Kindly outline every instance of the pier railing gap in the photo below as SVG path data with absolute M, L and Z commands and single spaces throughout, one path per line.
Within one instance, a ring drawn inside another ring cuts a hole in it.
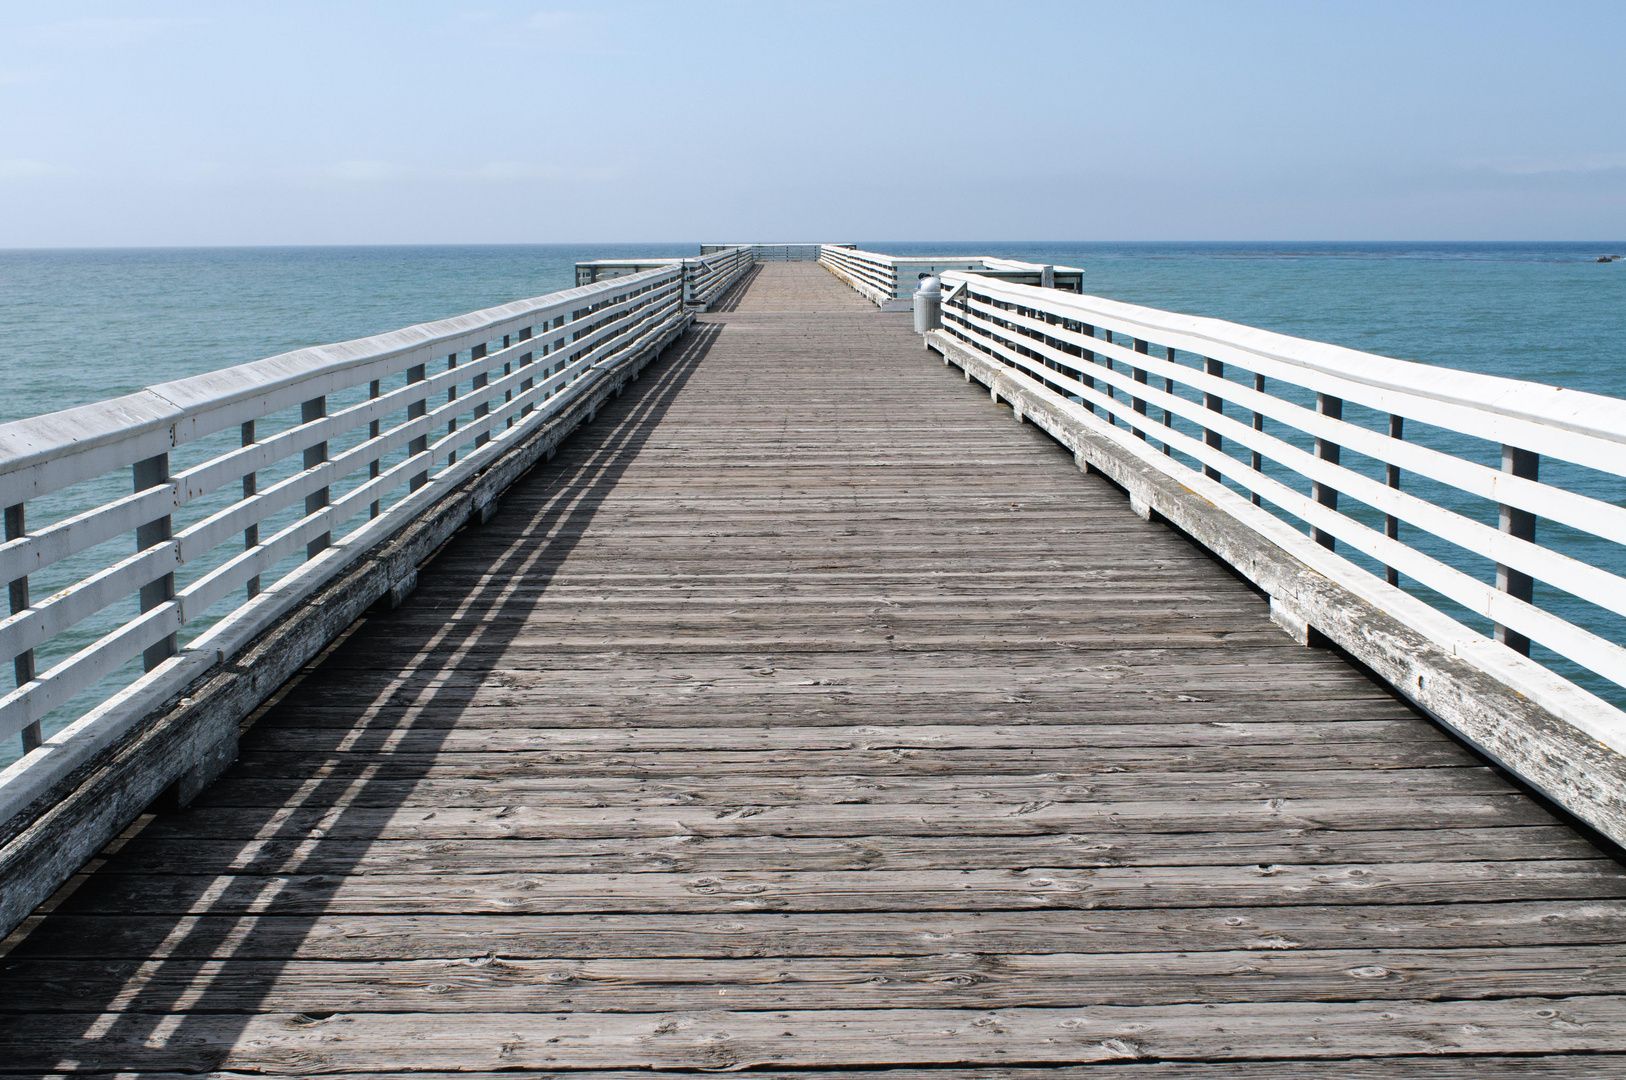
M 1626 700 L 1626 646 L 1589 626 L 1617 626 L 1626 613 L 1626 580 L 1612 571 L 1626 540 L 1626 507 L 1602 494 L 1626 475 L 1626 402 L 1597 395 L 1402 361 L 1241 326 L 957 271 L 946 271 L 942 328 L 929 332 L 926 344 L 1073 450 L 1079 463 L 1124 486 L 1137 514 L 1161 517 L 1190 533 L 1269 595 L 1273 618 L 1302 642 L 1333 642 L 1482 750 L 1607 836 L 1626 840 L 1626 714 L 1602 695 Z M 1567 465 L 1571 483 L 1560 485 L 1537 476 L 1542 458 Z M 1538 537 L 1537 518 L 1552 522 L 1576 541 L 1561 546 Z M 1500 455 L 1499 467 L 1484 460 L 1476 445 Z M 1544 651 L 1542 664 L 1530 659 L 1532 642 Z
M 160 793 L 183 803 L 233 759 L 238 723 L 372 603 L 396 604 L 415 585 L 417 565 L 467 520 L 484 521 L 502 490 L 684 331 L 694 316 L 755 264 L 750 250 L 728 249 L 699 260 L 670 261 L 561 292 L 369 338 L 304 350 L 157 386 L 120 399 L 0 426 L 0 503 L 6 507 L 0 574 L 9 584 L 10 614 L 0 622 L 0 652 L 12 659 L 17 686 L 0 698 L 0 738 L 22 737 L 24 755 L 0 775 L 0 933 L 11 927 Z M 123 470 L 123 494 L 109 481 Z

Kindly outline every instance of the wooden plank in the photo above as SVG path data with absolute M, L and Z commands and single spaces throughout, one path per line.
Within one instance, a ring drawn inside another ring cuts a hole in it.
M 1182 685 L 1104 694 L 1052 695 L 1015 688 L 960 694 L 874 692 L 837 675 L 818 683 L 810 676 L 807 692 L 752 696 L 733 694 L 697 696 L 704 679 L 680 687 L 681 673 L 667 676 L 668 686 L 652 682 L 625 694 L 559 680 L 572 691 L 569 702 L 561 700 L 561 687 L 518 686 L 507 669 L 498 668 L 482 684 L 424 673 L 355 672 L 349 689 L 315 700 L 303 693 L 265 727 L 364 727 L 400 723 L 404 710 L 412 709 L 413 727 L 513 727 L 519 721 L 538 728 L 607 726 L 753 728 L 796 719 L 799 726 L 846 726 L 865 713 L 881 713 L 889 725 L 946 724 L 973 726 L 1019 722 L 1031 726 L 1085 722 L 1102 725 L 1152 722 L 1147 730 L 1199 731 L 1198 724 L 1224 724 L 1259 740 L 1272 732 L 1267 724 L 1289 724 L 1278 741 L 1339 741 L 1415 732 L 1415 741 L 1450 741 L 1435 729 L 1418 726 L 1414 712 L 1397 703 L 1368 696 L 1309 700 L 1304 690 L 1292 697 L 1264 692 L 1252 703 L 1232 700 L 1233 694 L 1205 688 L 1196 694 Z M 1388 726 L 1354 729 L 1320 726 L 1379 720 Z M 776 656 L 757 656 L 770 664 Z
M 481 627 L 472 651 L 524 659 L 526 651 L 541 654 L 559 649 L 600 652 L 611 640 L 631 651 L 701 650 L 722 645 L 741 652 L 848 652 L 867 648 L 876 649 L 899 629 L 910 630 L 911 650 L 953 650 L 976 646 L 987 640 L 947 613 L 933 624 L 900 611 L 891 611 L 884 616 L 885 625 L 817 624 L 787 626 L 782 615 L 766 612 L 758 616 L 732 616 L 716 619 L 680 618 L 682 625 L 664 633 L 635 625 L 622 627 L 615 619 L 584 620 L 542 633 L 521 631 L 509 647 L 499 648 L 489 628 Z M 1165 645 L 1197 646 L 1219 644 L 1239 635 L 1233 627 L 1206 628 L 1184 619 L 1172 626 L 1101 627 L 1076 635 L 1064 621 L 1043 629 L 1013 619 L 1003 623 L 991 622 L 981 629 L 998 637 L 1000 644 L 987 647 L 989 653 L 1030 649 L 1054 643 L 1069 648 L 1114 650 L 1155 648 Z M 626 631 L 624 643 L 617 635 Z
M 555 807 L 715 806 L 821 804 L 893 804 L 917 806 L 987 802 L 1020 806 L 1067 803 L 1092 804 L 1193 797 L 1206 803 L 1307 798 L 1332 789 L 1347 798 L 1411 795 L 1513 794 L 1518 790 L 1493 769 L 1465 765 L 1445 768 L 1370 770 L 1258 770 L 1010 775 L 991 772 L 972 777 L 724 776 L 700 773 L 669 779 L 588 775 L 457 778 L 321 778 L 256 779 L 242 774 L 199 797 L 197 807 L 351 806 L 399 808 L 489 806 L 522 804 Z
M 1190 833 L 1330 828 L 1359 830 L 1476 828 L 1551 824 L 1551 815 L 1523 795 L 1387 796 L 1368 798 L 1244 799 L 1210 804 L 1184 799 L 1086 804 L 860 804 L 794 807 L 748 804 L 725 807 L 556 808 L 510 805 L 424 809 L 356 808 L 213 808 L 149 825 L 157 836 L 173 832 L 200 837 L 241 838 L 317 835 L 355 839 L 574 838 L 673 836 L 865 836 L 1042 835 L 1066 832 L 1168 831 Z
M 1091 748 L 1088 756 L 1071 749 L 1039 748 L 868 750 L 853 749 L 748 751 L 542 751 L 415 753 L 393 750 L 388 756 L 368 757 L 346 750 L 320 748 L 321 734 L 312 733 L 317 747 L 307 752 L 263 752 L 241 755 L 228 779 L 420 778 L 429 779 L 582 776 L 660 778 L 704 776 L 968 776 L 1014 774 L 1079 780 L 1096 774 L 1206 772 L 1225 767 L 1247 770 L 1380 770 L 1478 766 L 1478 761 L 1445 740 L 1416 743 L 1387 740 L 1318 743 L 1316 758 L 1307 758 L 1300 743 L 1234 746 Z
M 855 675 L 919 692 L 931 690 L 926 671 L 954 686 L 977 684 L 988 678 L 1043 688 L 1060 679 L 1055 691 L 1071 690 L 1096 695 L 1124 692 L 1120 687 L 1102 684 L 1140 678 L 1156 689 L 1172 680 L 1205 680 L 1216 693 L 1237 693 L 1237 678 L 1264 669 L 1304 681 L 1274 688 L 1282 694 L 1343 689 L 1378 701 L 1388 696 L 1348 668 L 1331 663 L 1326 655 L 1283 646 L 1257 647 L 1250 639 L 1233 642 L 1217 652 L 1208 642 L 1196 648 L 1169 641 L 1150 649 L 1116 651 L 1110 655 L 1071 655 L 1080 651 L 1052 638 L 1033 635 L 1046 627 L 1025 619 L 1022 633 L 1036 642 L 1018 647 L 998 639 L 971 643 L 964 647 L 919 650 L 918 668 L 898 669 L 878 662 L 888 655 L 869 645 L 787 651 L 777 659 L 785 665 L 785 685 L 800 671 Z M 461 651 L 510 641 L 512 636 L 493 632 L 494 619 L 459 618 L 452 612 L 416 628 L 393 614 L 384 619 L 398 632 L 396 647 L 371 635 L 350 643 L 333 658 L 333 669 L 432 670 Z M 752 667 L 759 650 L 730 649 L 726 633 L 702 649 L 669 647 L 664 655 L 658 650 L 626 650 L 613 642 L 571 652 L 575 663 L 554 675 L 571 675 L 584 681 L 621 669 L 628 678 L 652 677 L 686 668 L 692 673 L 737 674 Z M 531 663 L 504 665 L 499 660 L 476 655 L 456 665 L 464 680 L 477 681 L 486 671 L 509 672 L 524 685 L 537 685 L 542 673 Z M 600 599 L 589 595 L 562 611 L 535 613 L 537 625 L 591 616 Z M 848 612 L 847 624 L 865 625 L 895 605 L 873 597 Z M 733 603 L 743 611 L 758 606 L 741 597 Z M 1061 659 L 1071 659 L 1077 668 L 1055 666 Z
M 1043 868 L 996 870 L 741 871 L 695 875 L 654 871 L 633 875 L 597 873 L 329 875 L 294 874 L 267 876 L 100 874 L 62 903 L 61 910 L 77 913 L 390 913 L 721 913 L 751 911 L 989 911 L 1045 907 L 1079 909 L 1330 904 L 1483 902 L 1534 899 L 1626 899 L 1626 873 L 1613 859 L 1472 863 L 1325 864 L 1312 866 Z
M 1573 1055 L 1474 1055 L 1462 1057 L 1398 1057 L 1310 1061 L 1250 1061 L 1215 1063 L 1169 1062 L 1137 1062 L 1129 1065 L 1091 1064 L 1086 1070 L 1062 1068 L 887 1068 L 883 1070 L 798 1071 L 802 1080 L 1300 1080 L 1411 1080 L 1424 1075 L 1439 1080 L 1574 1080 L 1577 1061 Z M 686 1080 L 694 1074 L 686 1071 L 541 1070 L 530 1075 L 553 1080 Z M 514 1072 L 452 1071 L 367 1072 L 371 1080 L 511 1080 Z M 142 1071 L 141 1080 L 241 1080 L 242 1072 L 181 1073 Z M 1599 1076 L 1626 1071 L 1626 1055 L 1589 1053 L 1585 1064 Z M 782 1071 L 741 1069 L 729 1072 L 743 1080 L 782 1080 Z M 261 1080 L 292 1080 L 307 1074 L 259 1072 Z M 65 1074 L 17 1074 L 27 1080 L 59 1080 Z
M 733 1068 L 755 1065 L 783 1067 L 870 1067 L 894 1061 L 941 1065 L 998 1064 L 1013 1057 L 1028 1063 L 1062 1065 L 1147 1059 L 1335 1059 L 1356 1055 L 1622 1052 L 1626 1047 L 1625 1004 L 1616 996 L 1430 1002 L 1217 1004 L 1063 1009 L 952 1010 L 918 1009 L 613 1014 L 607 1013 L 367 1013 L 243 1015 L 192 1014 L 152 1039 L 153 1020 L 114 1013 L 104 1019 L 42 1012 L 21 1027 L 0 1028 L 0 1055 L 20 1069 L 52 1069 L 66 1056 L 81 1058 L 91 1047 L 63 1054 L 87 1029 L 106 1032 L 94 1040 L 94 1055 L 144 1069 L 261 1071 L 297 1068 L 312 1075 L 388 1069 Z
M 1369 734 L 1403 738 L 1408 730 L 1418 731 L 1417 720 L 1290 723 L 1213 722 L 1184 724 L 1172 720 L 1162 725 L 1078 724 L 1021 725 L 1008 722 L 997 724 L 850 725 L 851 713 L 840 718 L 848 724 L 827 726 L 685 727 L 648 728 L 612 726 L 588 703 L 574 706 L 583 723 L 569 727 L 515 725 L 418 729 L 411 713 L 356 733 L 351 738 L 333 734 L 314 735 L 310 729 L 269 725 L 256 736 L 255 749 L 286 754 L 317 749 L 415 754 L 474 752 L 582 753 L 587 752 L 653 752 L 666 750 L 781 751 L 855 750 L 881 752 L 927 750 L 1054 749 L 1086 753 L 1100 747 L 1216 748 L 1235 743 L 1316 745 L 1319 741 L 1347 742 Z
M 173 834 L 137 837 L 107 861 L 106 873 L 183 874 L 304 874 L 674 872 L 707 873 L 748 868 L 756 871 L 978 869 L 1042 866 L 1069 868 L 1157 865 L 1306 866 L 1330 863 L 1494 861 L 1598 858 L 1597 849 L 1561 825 L 1508 828 L 1358 832 L 1294 829 L 1246 833 L 1206 833 L 1200 846 L 1186 833 L 1112 833 L 982 837 L 977 835 L 834 838 L 665 836 L 644 838 L 632 846 L 620 839 L 349 840 L 330 837 L 212 840 Z
M 31 1012 L 199 1011 L 256 1013 L 339 1012 L 656 1012 L 727 1008 L 733 1010 L 927 1008 L 938 1009 L 1059 1008 L 1257 1001 L 1415 1001 L 1614 994 L 1626 993 L 1626 945 L 1513 949 L 1165 953 L 998 955 L 713 960 L 632 958 L 515 960 L 489 957 L 410 961 L 217 961 L 155 964 L 145 961 L 12 961 L 0 966 L 0 993 L 9 1000 L 27 999 Z
M 162 916 L 53 914 L 11 953 L 11 957 L 201 959 L 372 960 L 466 958 L 732 957 L 929 956 L 947 953 L 988 954 L 1244 951 L 1271 952 L 1305 949 L 1445 949 L 1626 943 L 1626 904 L 1618 900 L 1550 900 L 1468 904 L 1312 906 L 1134 910 L 1064 910 L 968 912 L 770 913 L 619 915 L 246 915 Z

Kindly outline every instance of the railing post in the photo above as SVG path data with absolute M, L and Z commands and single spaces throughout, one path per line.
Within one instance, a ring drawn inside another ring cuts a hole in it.
M 1105 387 L 1105 394 L 1111 401 L 1115 401 L 1115 387 L 1109 382 Z M 1114 344 L 1111 330 L 1103 328 L 1102 332 L 1105 343 Z M 1116 370 L 1110 356 L 1097 361 L 1114 371 Z M 1107 415 L 1108 423 L 1113 426 L 1117 426 L 1115 413 L 1110 410 Z
M 4 508 L 4 537 L 6 541 L 21 539 L 25 534 L 25 504 L 21 503 Z M 36 670 L 34 650 L 30 648 L 13 658 L 16 685 L 19 689 L 35 678 Z M 30 607 L 29 582 L 26 575 L 9 583 L 10 613 L 14 615 Z M 41 724 L 37 721 L 23 728 L 21 735 L 22 748 L 25 754 L 37 748 L 43 741 Z
M 1204 427 L 1203 431 L 1205 444 L 1217 451 L 1223 451 L 1223 438 L 1219 432 Z M 1210 358 L 1204 358 L 1204 367 L 1205 373 L 1216 378 L 1224 378 L 1224 367 L 1223 362 Z M 1204 391 L 1204 405 L 1207 410 L 1223 413 L 1224 402 L 1221 396 Z M 1204 475 L 1210 479 L 1221 480 L 1222 474 L 1218 468 L 1204 464 Z
M 533 363 L 535 357 L 532 352 L 522 353 L 519 359 L 519 367 L 526 367 Z M 521 382 L 519 389 L 522 394 L 531 390 L 534 385 L 534 379 L 528 377 Z M 525 327 L 520 329 L 518 336 L 519 341 L 530 340 L 532 335 L 532 327 Z M 525 404 L 520 411 L 521 418 L 533 412 L 534 404 Z
M 505 378 L 511 374 L 514 365 L 512 358 L 505 360 L 502 374 Z M 504 405 L 511 403 L 514 395 L 514 389 L 510 387 L 504 391 Z M 506 351 L 511 345 L 510 335 L 504 334 L 502 348 Z M 510 428 L 515 424 L 515 417 L 511 414 L 506 418 L 505 427 Z
M 1084 386 L 1093 390 L 1096 385 L 1094 377 L 1081 371 L 1079 378 Z M 1094 350 L 1086 349 L 1081 349 L 1081 359 L 1087 363 L 1096 363 L 1096 358 Z M 1089 324 L 1081 324 L 1080 331 L 1086 337 L 1093 339 L 1095 334 L 1095 327 Z M 1084 405 L 1087 411 L 1093 415 L 1096 410 L 1093 402 L 1085 401 Z
M 1386 462 L 1386 483 L 1389 488 L 1399 490 L 1401 486 L 1401 471 L 1398 465 Z M 1403 418 L 1391 413 L 1388 424 L 1388 433 L 1391 438 L 1398 440 L 1403 439 Z M 1385 515 L 1385 536 L 1392 540 L 1399 540 L 1399 519 L 1393 515 Z M 1385 581 L 1392 586 L 1399 586 L 1399 574 L 1397 568 L 1385 566 Z
M 327 416 L 326 397 L 322 396 L 301 403 L 301 424 L 308 424 Z M 330 487 L 323 486 L 305 497 L 305 513 L 307 517 L 320 511 L 330 504 Z M 304 451 L 303 464 L 306 470 L 317 467 L 328 460 L 328 443 L 324 440 L 309 447 Z M 331 531 L 325 531 L 307 543 L 307 559 L 312 559 L 331 544 Z
M 1534 543 L 1536 531 L 1536 515 L 1502 502 L 1500 506 L 1500 530 L 1515 538 Z M 1533 481 L 1538 479 L 1539 454 L 1504 444 L 1502 452 L 1502 470 L 1515 476 Z M 1530 575 L 1498 563 L 1496 569 L 1498 589 L 1517 599 L 1533 603 L 1533 581 Z M 1530 646 L 1529 638 L 1498 623 L 1494 626 L 1496 640 L 1523 655 L 1529 656 Z
M 1343 399 L 1317 391 L 1317 411 L 1330 419 L 1340 420 L 1342 416 Z M 1339 462 L 1341 448 L 1339 444 L 1318 436 L 1314 440 L 1315 456 L 1336 466 Z M 1316 503 L 1336 511 L 1338 501 L 1338 491 L 1318 481 L 1312 481 L 1312 497 Z M 1312 527 L 1314 542 L 1330 550 L 1334 550 L 1336 542 L 1334 535 L 1319 528 Z
M 550 368 L 548 375 L 563 373 L 568 359 L 559 359 L 558 353 L 566 344 L 566 338 L 562 336 L 554 340 L 551 349 L 555 362 Z M 558 330 L 563 328 L 568 316 L 561 315 L 555 317 L 552 323 L 552 328 Z M 550 393 L 550 397 L 561 391 L 563 387 L 559 387 Z
M 477 391 L 487 386 L 489 382 L 489 373 L 483 371 L 473 376 L 471 381 L 472 391 Z M 487 354 L 487 343 L 481 343 L 474 346 L 471 350 L 471 364 L 485 358 Z M 476 405 L 473 411 L 473 417 L 476 422 L 490 413 L 489 402 L 483 402 Z M 489 440 L 489 434 L 477 434 L 474 441 L 475 448 L 482 446 Z
M 369 462 L 369 480 L 378 478 L 381 473 L 381 459 L 375 458 Z M 369 422 L 368 439 L 375 439 L 379 437 L 381 430 L 381 422 L 378 418 Z M 371 380 L 369 387 L 369 399 L 375 399 L 381 396 L 381 380 Z M 370 519 L 375 519 L 381 514 L 381 501 L 375 499 L 370 503 L 369 512 Z
M 165 453 L 133 463 L 132 472 L 135 492 L 140 492 L 169 483 L 169 455 Z M 171 571 L 141 587 L 139 593 L 140 612 L 145 613 L 175 598 L 174 572 Z M 172 517 L 165 515 L 136 528 L 136 549 L 140 551 L 168 542 L 172 536 Z M 178 651 L 178 635 L 172 632 L 162 640 L 146 648 L 143 654 L 144 670 L 149 672 Z
M 257 493 L 257 472 L 249 472 L 242 477 L 242 495 L 245 500 L 255 497 Z M 244 528 L 244 551 L 250 551 L 259 544 L 259 524 L 256 522 Z M 256 440 L 256 422 L 251 420 L 241 424 L 240 445 L 246 447 L 252 445 Z M 246 594 L 250 600 L 261 593 L 261 575 L 255 575 L 246 582 Z
M 447 393 L 447 400 L 449 404 L 457 399 L 457 386 L 454 381 L 449 387 Z M 447 370 L 451 371 L 458 366 L 458 353 L 448 355 L 447 362 Z M 449 435 L 457 431 L 457 419 L 455 413 L 447 423 L 447 431 Z M 452 448 L 447 455 L 447 463 L 448 467 L 456 462 L 457 457 L 456 450 Z
M 427 413 L 427 397 L 408 402 L 407 417 L 409 421 L 424 417 Z M 427 449 L 428 437 L 424 434 L 410 440 L 408 448 L 409 457 L 425 453 Z M 410 367 L 407 374 L 407 384 L 426 381 L 426 365 L 421 364 Z M 409 492 L 415 492 L 428 483 L 429 475 L 427 467 L 424 471 L 413 475 L 409 482 Z
M 1132 408 L 1134 412 L 1143 416 L 1147 414 L 1147 403 L 1145 399 L 1137 397 L 1132 399 Z M 1143 384 L 1148 383 L 1148 375 L 1145 368 L 1132 368 L 1132 377 L 1136 383 Z M 1141 354 L 1148 354 L 1149 345 L 1147 341 L 1136 338 L 1133 343 L 1134 352 Z M 1141 428 L 1136 428 L 1133 433 L 1138 439 L 1146 440 L 1147 436 L 1145 430 Z
M 1251 466 L 1254 471 L 1263 473 L 1263 457 L 1261 451 L 1255 450 L 1251 454 Z M 1252 414 L 1252 428 L 1257 432 L 1264 432 L 1264 414 L 1255 410 Z M 1264 375 L 1255 373 L 1254 378 L 1254 390 L 1262 395 L 1265 391 L 1266 380 Z M 1258 491 L 1253 491 L 1250 498 L 1251 503 L 1256 506 L 1262 505 L 1262 498 Z
M 1165 408 L 1162 411 L 1162 418 L 1166 433 L 1172 429 L 1171 409 Z M 1173 395 L 1175 386 L 1173 377 L 1164 377 L 1163 384 L 1165 393 Z M 1165 359 L 1172 364 L 1175 360 L 1176 349 L 1172 346 L 1167 346 Z M 1167 456 L 1171 455 L 1171 448 L 1169 442 L 1163 441 L 1162 446 L 1163 453 Z

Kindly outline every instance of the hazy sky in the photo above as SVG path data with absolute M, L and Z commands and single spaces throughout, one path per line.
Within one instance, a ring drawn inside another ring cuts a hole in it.
M 1626 3 L 1348 2 L 928 2 L 491 4 L 242 2 L 0 2 L 0 247 L 38 246 L 880 239 L 1618 239 L 1626 237 Z

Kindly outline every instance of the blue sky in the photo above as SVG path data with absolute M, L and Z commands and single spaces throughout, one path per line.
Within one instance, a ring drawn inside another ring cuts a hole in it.
M 0 3 L 0 247 L 154 245 L 551 242 L 737 239 L 1061 240 L 1162 239 L 1620 239 L 1626 228 L 1626 3 L 1573 3 L 936 2 L 487 4 L 387 3 Z

